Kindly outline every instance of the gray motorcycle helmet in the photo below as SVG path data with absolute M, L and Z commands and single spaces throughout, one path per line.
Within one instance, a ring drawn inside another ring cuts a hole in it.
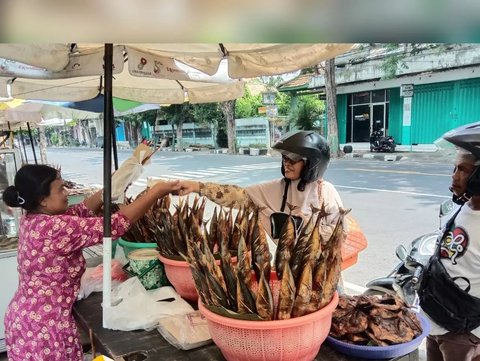
M 454 129 L 444 134 L 443 138 L 447 141 L 473 154 L 477 160 L 477 163 L 480 162 L 480 122 L 475 122 Z M 466 194 L 460 198 L 464 197 L 467 199 L 474 195 L 480 195 L 480 165 L 477 165 L 476 169 L 472 173 L 468 181 Z
M 305 166 L 302 171 L 301 176 L 301 180 L 297 187 L 299 191 L 303 191 L 306 184 L 315 181 L 323 176 L 329 163 L 330 157 L 330 150 L 327 142 L 325 138 L 316 132 L 312 131 L 295 131 L 286 134 L 276 143 L 271 148 L 283 154 L 288 155 L 290 152 L 296 154 L 306 159 Z M 285 170 L 282 161 L 281 173 L 285 176 Z

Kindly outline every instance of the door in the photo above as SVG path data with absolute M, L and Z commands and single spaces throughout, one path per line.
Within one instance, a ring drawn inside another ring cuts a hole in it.
M 382 129 L 383 129 L 383 135 L 386 135 L 385 114 L 385 104 L 373 104 L 372 107 L 372 131 L 376 131 Z
M 352 107 L 352 126 L 353 142 L 369 142 L 370 130 L 370 105 L 360 105 Z

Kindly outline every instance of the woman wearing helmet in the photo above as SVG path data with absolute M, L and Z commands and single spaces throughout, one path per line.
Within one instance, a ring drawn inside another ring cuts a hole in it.
M 180 181 L 181 190 L 178 194 L 183 195 L 195 192 L 222 206 L 238 208 L 242 206 L 255 205 L 262 211 L 260 215 L 263 226 L 273 239 L 277 238 L 282 222 L 286 219 L 285 214 L 290 213 L 289 205 L 292 209 L 292 215 L 297 216 L 297 225 L 310 216 L 313 208 L 319 208 L 323 207 L 328 214 L 326 222 L 332 229 L 339 215 L 339 209 L 342 205 L 341 198 L 332 184 L 323 180 L 323 175 L 328 165 L 330 158 L 329 147 L 325 139 L 319 134 L 313 131 L 295 131 L 287 134 L 271 147 L 282 154 L 281 172 L 283 177 L 279 179 L 242 188 L 235 185 L 222 185 L 211 183 L 203 183 L 192 181 Z M 347 239 L 344 243 L 344 258 L 355 259 L 358 252 L 366 247 L 366 241 L 363 235 L 356 234 L 356 239 L 350 242 L 347 234 Z
M 435 252 L 426 267 L 419 290 L 421 309 L 431 318 L 432 328 L 427 340 L 427 361 L 458 361 L 480 360 L 480 122 L 463 126 L 446 133 L 443 138 L 458 147 L 450 189 L 453 194 L 454 201 L 462 205 L 459 210 L 448 223 Z

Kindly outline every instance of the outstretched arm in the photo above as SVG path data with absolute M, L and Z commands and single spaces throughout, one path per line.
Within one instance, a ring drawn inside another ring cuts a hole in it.
M 254 204 L 244 189 L 238 186 L 233 185 L 210 183 L 204 183 L 193 181 L 181 181 L 180 184 L 181 190 L 178 195 L 186 195 L 192 192 L 197 193 L 202 196 L 204 196 L 213 202 L 222 206 L 238 208 L 248 206 Z

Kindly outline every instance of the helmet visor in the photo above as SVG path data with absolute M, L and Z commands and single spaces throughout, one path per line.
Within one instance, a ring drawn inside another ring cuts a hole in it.
M 302 156 L 298 154 L 285 151 L 282 151 L 282 159 L 288 161 L 295 163 L 299 162 L 301 160 L 307 160 L 307 158 L 303 157 Z

